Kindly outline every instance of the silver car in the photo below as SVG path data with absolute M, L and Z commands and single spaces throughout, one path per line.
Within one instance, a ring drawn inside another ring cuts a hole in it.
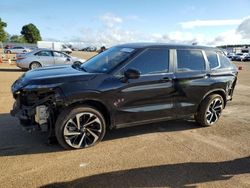
M 12 48 L 8 48 L 4 50 L 4 53 L 10 54 L 14 54 L 25 53 L 32 51 L 28 48 L 27 48 L 20 46 L 16 46 Z
M 16 58 L 16 62 L 17 66 L 23 69 L 35 69 L 41 67 L 49 66 L 66 64 L 81 63 L 85 62 L 85 59 L 80 59 L 69 55 L 59 51 L 57 51 L 46 49 L 37 49 L 29 53 L 23 54 L 18 54 Z

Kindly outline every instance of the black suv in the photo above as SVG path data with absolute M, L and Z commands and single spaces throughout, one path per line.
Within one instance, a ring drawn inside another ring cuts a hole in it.
M 27 72 L 16 81 L 12 86 L 13 95 L 16 100 L 11 114 L 19 118 L 22 125 L 28 128 L 37 128 L 44 131 L 49 131 L 51 137 L 55 135 L 60 145 L 67 149 L 76 148 L 83 148 L 92 146 L 102 140 L 107 129 L 117 128 L 187 117 L 193 114 L 197 123 L 202 126 L 210 126 L 217 122 L 228 100 L 232 99 L 233 92 L 237 78 L 237 68 L 221 51 L 215 48 L 195 46 L 158 44 L 134 43 L 136 44 L 126 44 L 113 47 L 104 52 L 93 57 L 83 64 L 79 64 L 41 68 Z

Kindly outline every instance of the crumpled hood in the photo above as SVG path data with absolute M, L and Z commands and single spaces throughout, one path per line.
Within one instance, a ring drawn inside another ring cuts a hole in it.
M 95 77 L 96 74 L 92 73 L 88 73 L 81 70 L 74 69 L 71 65 L 66 65 L 62 66 L 57 66 L 42 68 L 37 69 L 29 71 L 25 73 L 17 80 L 13 83 L 12 87 L 12 91 L 13 93 L 19 90 L 27 87 L 30 88 L 35 87 L 33 88 L 38 88 L 51 87 L 59 85 L 66 82 L 82 81 L 86 81 L 91 79 Z

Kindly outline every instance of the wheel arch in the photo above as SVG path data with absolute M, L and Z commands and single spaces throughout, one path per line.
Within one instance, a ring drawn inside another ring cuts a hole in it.
M 199 104 L 198 109 L 200 108 L 200 105 L 204 99 L 208 97 L 209 95 L 216 94 L 220 95 L 223 99 L 224 103 L 224 108 L 225 108 L 227 101 L 226 93 L 225 90 L 221 89 L 213 89 L 215 90 L 211 90 L 205 94 Z
M 77 101 L 68 105 L 67 107 L 71 107 L 71 108 L 75 106 L 83 105 L 87 105 L 92 107 L 99 111 L 103 115 L 106 122 L 107 128 L 111 129 L 112 128 L 113 120 L 112 122 L 112 117 L 110 111 L 104 103 L 98 100 L 94 99 L 87 99 L 85 100 Z

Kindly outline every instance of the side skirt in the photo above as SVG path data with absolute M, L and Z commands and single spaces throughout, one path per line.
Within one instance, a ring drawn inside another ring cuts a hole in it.
M 191 118 L 189 117 L 195 115 L 193 114 L 189 114 L 184 116 L 173 118 L 172 116 L 171 118 L 169 117 L 158 118 L 154 119 L 139 121 L 127 123 L 122 124 L 118 124 L 113 127 L 114 129 L 118 129 L 123 128 L 136 126 L 138 125 L 149 124 L 153 123 L 166 121 L 171 120 L 176 120 L 180 119 Z

